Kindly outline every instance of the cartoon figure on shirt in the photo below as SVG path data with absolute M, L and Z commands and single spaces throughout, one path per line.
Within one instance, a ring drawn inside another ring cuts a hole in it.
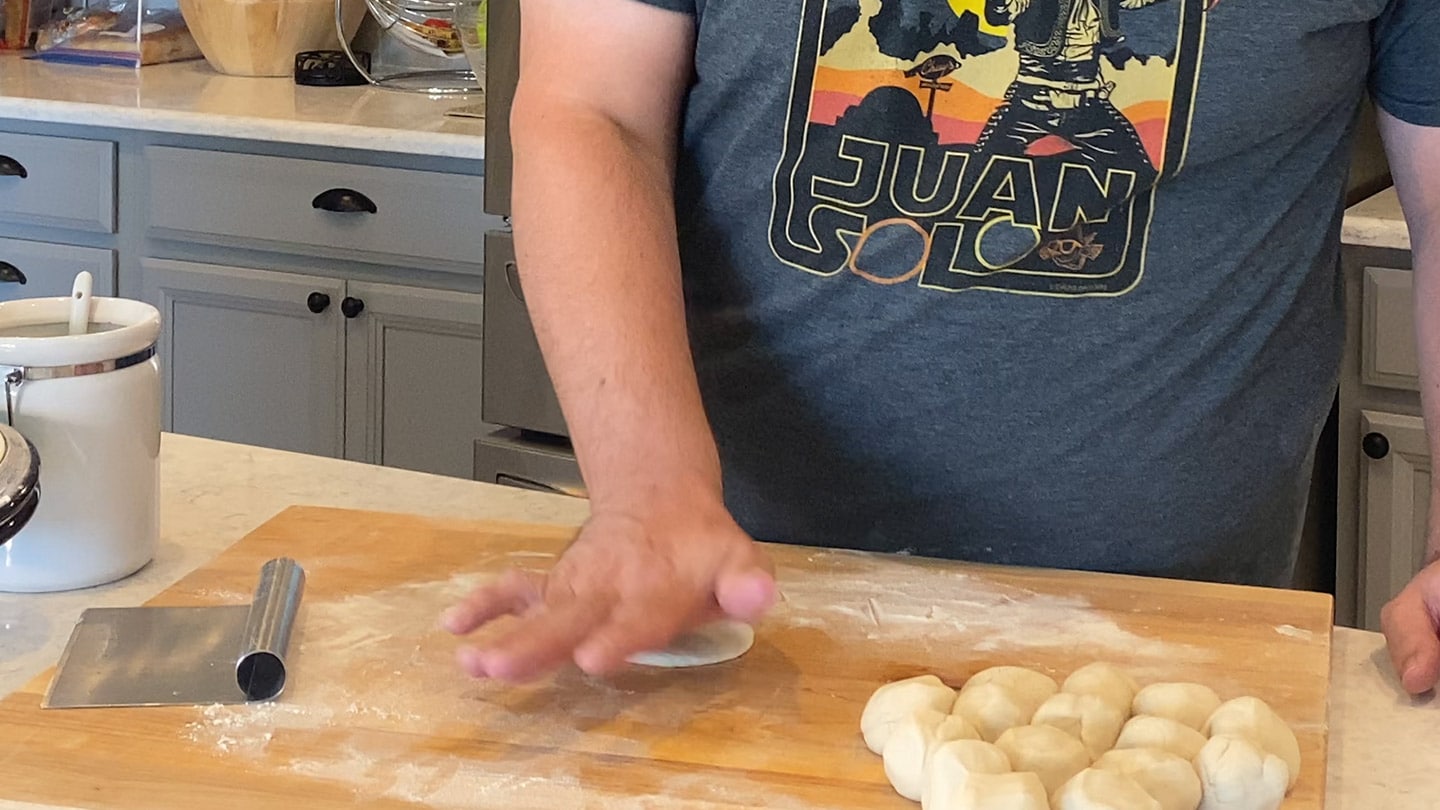
M 1045 139 L 1056 139 L 1056 148 L 1067 148 L 1092 164 L 1123 168 L 1134 173 L 1140 184 L 1152 183 L 1156 171 L 1134 126 L 1109 100 L 1115 85 L 1101 74 L 1102 49 L 1122 42 L 1119 16 L 1120 0 L 987 0 L 986 20 L 994 25 L 1013 25 L 1019 72 L 976 143 L 978 151 L 1024 156 Z

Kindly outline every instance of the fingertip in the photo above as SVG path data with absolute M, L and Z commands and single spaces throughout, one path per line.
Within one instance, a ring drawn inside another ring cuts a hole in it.
M 1405 691 L 1412 696 L 1433 690 L 1440 679 L 1440 637 L 1437 633 L 1435 613 L 1429 606 L 1431 599 L 1422 583 L 1413 583 L 1385 606 L 1381 614 L 1381 626 L 1386 639 L 1395 673 Z
M 626 662 L 625 656 L 621 654 L 607 641 L 588 641 L 576 649 L 573 656 L 573 660 L 576 666 L 588 675 L 595 676 L 602 676 L 610 674 L 624 667 Z
M 473 647 L 463 646 L 458 649 L 455 656 L 457 663 L 462 670 L 472 677 L 477 678 L 483 678 L 487 676 L 484 657 L 481 651 Z
M 495 652 L 482 657 L 482 664 L 487 678 L 513 685 L 525 684 L 539 679 L 546 672 L 545 668 L 526 663 L 516 656 Z
M 439 618 L 439 626 L 444 630 L 454 635 L 465 635 L 473 629 L 469 611 L 465 605 L 456 605 L 442 612 Z
M 1419 695 L 1433 690 L 1440 679 L 1440 649 L 1430 647 L 1413 655 L 1403 666 L 1401 680 L 1406 691 L 1412 695 Z
M 723 577 L 716 587 L 716 598 L 725 614 L 742 621 L 757 621 L 774 605 L 778 595 L 776 583 L 773 576 L 761 569 L 752 568 L 742 572 Z

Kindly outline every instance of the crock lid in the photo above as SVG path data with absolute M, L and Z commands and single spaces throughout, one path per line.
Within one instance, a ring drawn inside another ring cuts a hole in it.
M 0 545 L 5 544 L 23 529 L 36 510 L 39 500 L 39 455 L 33 444 L 14 428 L 0 422 Z

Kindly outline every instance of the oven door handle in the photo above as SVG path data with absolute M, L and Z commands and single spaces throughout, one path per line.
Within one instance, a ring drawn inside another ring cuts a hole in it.
M 504 268 L 506 281 L 510 291 L 514 298 L 524 305 L 525 299 L 523 291 L 521 287 L 517 264 L 514 262 L 506 262 Z
M 535 491 L 572 497 L 584 497 L 585 493 L 574 488 L 549 484 L 531 479 L 504 473 L 496 473 L 495 484 L 514 487 Z

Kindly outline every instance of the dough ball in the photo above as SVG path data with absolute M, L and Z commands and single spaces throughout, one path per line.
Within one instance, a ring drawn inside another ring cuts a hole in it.
M 1059 691 L 1059 687 L 1051 677 L 1034 670 L 1013 666 L 997 666 L 982 671 L 971 677 L 962 688 L 961 692 L 989 684 L 997 684 L 1004 687 L 1011 692 L 1022 707 L 1028 707 L 1028 713 L 1032 714 L 1045 700 Z
M 1158 749 L 1144 748 L 1114 749 L 1106 753 L 1095 762 L 1094 768 L 1120 772 L 1131 778 L 1159 803 L 1162 810 L 1197 810 L 1202 797 L 1202 786 L 1198 775 L 1192 763 L 1172 753 Z
M 1204 728 L 1205 733 L 1212 737 L 1220 735 L 1239 737 L 1249 741 L 1265 752 L 1280 757 L 1289 769 L 1287 788 L 1293 788 L 1299 777 L 1301 766 L 1301 756 L 1298 741 L 1292 729 L 1268 704 L 1256 697 L 1240 697 L 1220 705 L 1210 717 Z
M 1027 772 L 1012 772 L 1000 774 L 975 773 L 965 780 L 958 790 L 942 802 L 931 805 L 936 810 L 1050 810 L 1047 792 L 1036 774 Z
M 984 741 L 995 742 L 1007 729 L 1028 724 L 1036 707 L 1018 698 L 1012 690 L 998 683 L 987 683 L 963 689 L 953 705 L 953 713 L 965 718 L 978 732 Z
M 1011 772 L 1009 760 L 1002 750 L 993 744 L 975 739 L 960 739 L 939 744 L 932 752 L 926 767 L 925 779 L 920 798 L 922 810 L 942 810 L 967 779 L 974 774 L 1001 774 Z
M 1118 771 L 1087 768 L 1066 782 L 1055 794 L 1054 810 L 1162 810 L 1162 805 L 1130 777 Z
M 901 718 L 893 727 L 883 749 L 883 762 L 886 775 L 896 792 L 913 802 L 920 799 L 930 753 L 940 743 L 955 740 L 978 738 L 978 734 L 963 718 L 932 709 L 923 708 Z
M 1054 792 L 1073 776 L 1091 764 L 1089 753 L 1079 740 L 1052 726 L 1028 725 L 1008 729 L 995 743 L 1006 755 L 1015 771 L 1033 772 L 1038 775 L 1048 795 Z
M 1148 715 L 1139 715 L 1130 719 L 1122 729 L 1114 747 L 1119 749 L 1138 748 L 1155 748 L 1170 752 L 1191 763 L 1206 743 L 1206 737 L 1201 732 L 1170 718 Z
M 1139 688 L 1135 680 L 1125 672 L 1110 664 L 1103 662 L 1094 662 L 1076 670 L 1062 683 L 1061 692 L 1093 695 L 1120 709 L 1127 720 L 1132 712 L 1132 705 Z
M 921 709 L 930 709 L 947 713 L 955 700 L 955 691 L 934 675 L 922 675 L 882 685 L 872 694 L 862 713 L 860 726 L 864 740 L 869 750 L 878 755 L 882 754 L 886 740 L 895 724 L 903 718 Z
M 1092 759 L 1113 748 L 1127 716 L 1119 709 L 1095 695 L 1060 692 L 1050 698 L 1036 710 L 1030 724 L 1053 726 L 1083 742 Z
M 1137 693 L 1132 704 L 1133 715 L 1150 715 L 1169 718 L 1198 731 L 1203 731 L 1205 722 L 1221 704 L 1219 696 L 1210 688 L 1201 684 L 1184 682 L 1150 684 Z
M 1221 734 L 1210 738 L 1195 761 L 1195 766 L 1202 783 L 1203 797 L 1198 810 L 1279 810 L 1287 791 L 1288 777 L 1286 764 L 1280 757 L 1267 753 L 1245 739 Z
M 756 636 L 753 627 L 747 623 L 730 620 L 720 620 L 703 625 L 674 639 L 669 645 L 662 649 L 637 653 L 628 657 L 627 662 L 637 665 L 661 668 L 686 668 L 712 665 L 739 658 L 752 648 Z

